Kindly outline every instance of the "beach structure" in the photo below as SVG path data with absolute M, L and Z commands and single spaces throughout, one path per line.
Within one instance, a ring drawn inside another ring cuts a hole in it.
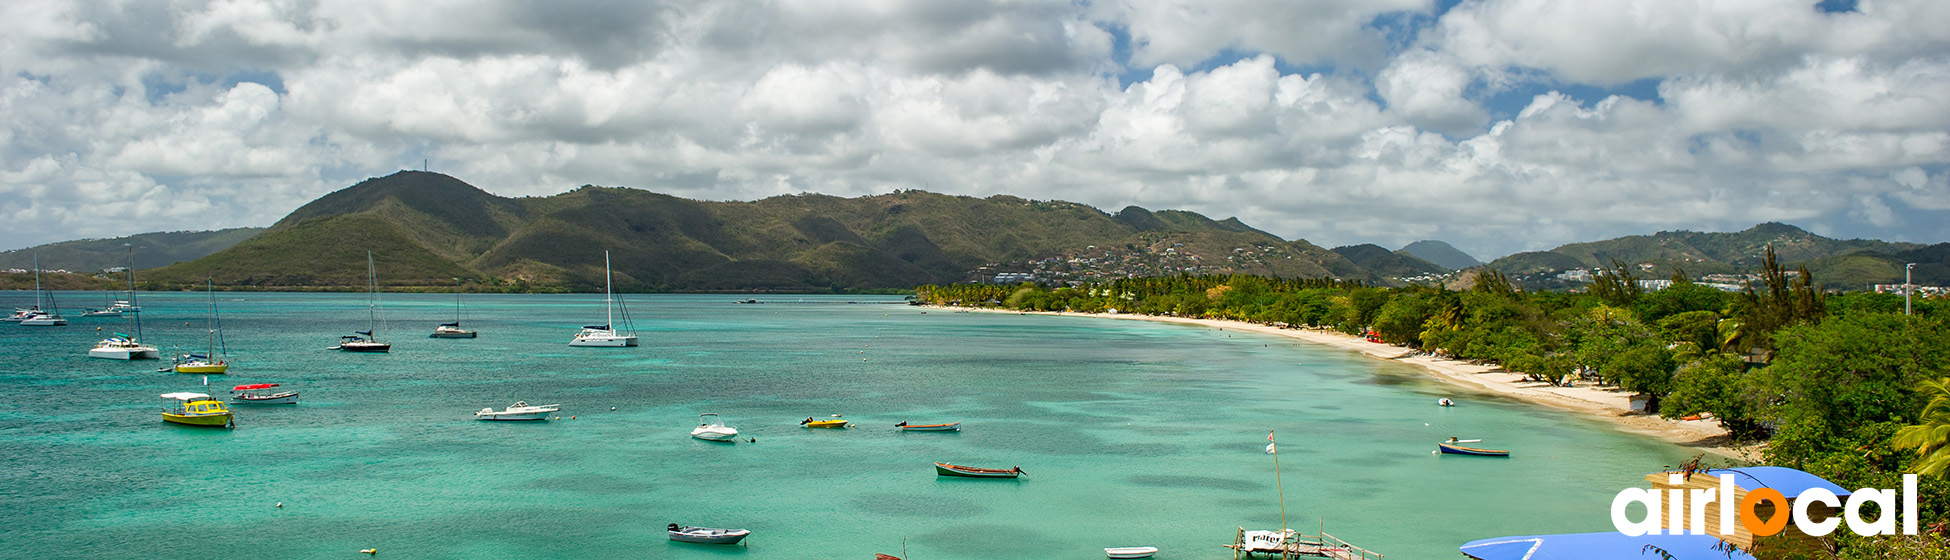
M 1668 471 L 1649 474 L 1645 477 L 1651 488 L 1669 497 L 1671 490 L 1720 490 L 1722 477 L 1731 477 L 1734 484 L 1733 504 L 1737 506 L 1752 492 L 1765 488 L 1779 491 L 1789 502 L 1779 509 L 1781 516 L 1791 512 L 1797 497 L 1805 490 L 1819 488 L 1827 490 L 1845 502 L 1852 492 L 1818 476 L 1792 468 L 1772 466 L 1757 466 L 1728 469 L 1715 469 L 1692 472 L 1689 477 L 1684 471 Z M 1707 533 L 1733 544 L 1742 550 L 1771 549 L 1786 549 L 1801 550 L 1807 547 L 1823 547 L 1820 538 L 1806 534 L 1791 522 L 1779 533 L 1771 536 L 1757 537 L 1742 523 L 1735 522 L 1733 535 L 1720 535 L 1718 522 L 1722 505 L 1715 501 L 1705 503 L 1705 517 L 1709 525 Z M 1842 514 L 1842 509 L 1815 502 L 1809 506 L 1809 516 L 1814 519 L 1839 518 Z M 1670 529 L 1681 526 L 1671 515 L 1670 508 L 1659 508 L 1660 527 Z M 1776 508 L 1772 501 L 1756 504 L 1755 513 L 1766 519 L 1774 519 Z M 1680 484 L 1671 484 L 1673 475 L 1679 475 Z
M 1305 535 L 1287 527 L 1283 490 L 1278 463 L 1278 450 L 1274 432 L 1269 430 L 1266 454 L 1272 455 L 1281 517 L 1281 529 L 1273 531 L 1237 529 L 1233 543 L 1222 546 L 1234 550 L 1233 559 L 1261 557 L 1288 560 L 1314 558 L 1328 558 L 1338 560 L 1381 560 L 1383 555 L 1351 544 L 1324 532 L 1324 519 L 1318 535 Z

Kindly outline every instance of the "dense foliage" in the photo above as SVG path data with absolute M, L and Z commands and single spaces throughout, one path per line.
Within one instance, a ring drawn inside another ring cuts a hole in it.
M 1622 265 L 1606 271 L 1609 283 L 1602 294 L 1522 292 L 1495 271 L 1479 270 L 1474 288 L 1462 291 L 1433 287 L 1376 288 L 1354 283 L 1241 276 L 1187 276 L 1127 279 L 1101 284 L 1051 289 L 1030 284 L 922 286 L 916 298 L 926 303 L 1045 311 L 1112 312 L 1239 320 L 1284 327 L 1332 329 L 1449 357 L 1498 365 L 1552 385 L 1579 382 L 1616 386 L 1645 396 L 1648 411 L 1670 418 L 1708 414 L 1741 440 L 1767 440 L 1765 462 L 1803 469 L 1847 487 L 1900 488 L 1900 474 L 1932 467 L 1921 491 L 1924 523 L 1942 522 L 1950 511 L 1950 484 L 1941 477 L 1950 453 L 1950 308 L 1950 299 L 1918 299 L 1913 316 L 1904 316 L 1902 296 L 1870 293 L 1825 294 L 1804 269 L 1788 273 L 1768 254 L 1762 279 L 1740 294 L 1685 282 L 1657 291 L 1639 291 Z M 1885 540 L 1857 543 L 1848 557 L 1884 557 L 1880 547 L 1944 548 L 1930 542 Z

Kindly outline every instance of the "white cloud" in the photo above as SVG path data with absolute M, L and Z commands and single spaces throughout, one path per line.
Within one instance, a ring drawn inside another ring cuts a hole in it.
M 1950 6 L 1931 1 L 1862 1 L 1859 13 L 1819 14 L 1802 2 L 1466 1 L 1410 37 L 1401 25 L 1434 9 L 1427 0 L 1283 2 L 805 1 L 609 3 L 218 0 L 169 3 L 22 2 L 0 3 L 0 246 L 146 231 L 268 224 L 314 196 L 432 158 L 434 167 L 502 195 L 548 195 L 587 183 L 635 186 L 695 198 L 744 199 L 805 190 L 852 196 L 901 188 L 1076 200 L 1104 207 L 1188 208 L 1328 245 L 1444 238 L 1483 257 L 1653 229 L 1739 229 L 1763 220 L 1798 221 L 1845 234 L 1936 241 L 1928 215 L 1950 208 L 1950 26 Z M 1657 80 L 1659 99 L 1561 94 L 1643 79 Z M 1491 95 L 1528 104 L 1490 107 Z M 1332 69 L 1291 74 L 1292 65 Z

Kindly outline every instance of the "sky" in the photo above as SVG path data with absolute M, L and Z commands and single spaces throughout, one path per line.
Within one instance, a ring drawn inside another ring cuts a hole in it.
M 1950 1 L 1336 0 L 915 1 L 365 0 L 5 1 L 0 12 L 0 248 L 133 233 L 268 225 L 308 201 L 368 178 L 425 166 L 503 196 L 549 196 L 586 184 L 633 187 L 697 199 L 742 201 L 805 191 L 852 197 L 902 189 L 1077 201 L 1112 212 L 1129 205 L 1237 217 L 1265 231 L 1326 246 L 1442 239 L 1480 258 L 1657 230 L 1732 231 L 1779 220 L 1831 237 L 1950 242 Z

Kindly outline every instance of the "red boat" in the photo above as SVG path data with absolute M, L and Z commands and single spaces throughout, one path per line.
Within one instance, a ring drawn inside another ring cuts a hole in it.
M 279 387 L 276 383 L 239 385 L 231 390 L 233 403 L 244 404 L 297 404 L 299 393 L 295 391 L 265 391 Z

